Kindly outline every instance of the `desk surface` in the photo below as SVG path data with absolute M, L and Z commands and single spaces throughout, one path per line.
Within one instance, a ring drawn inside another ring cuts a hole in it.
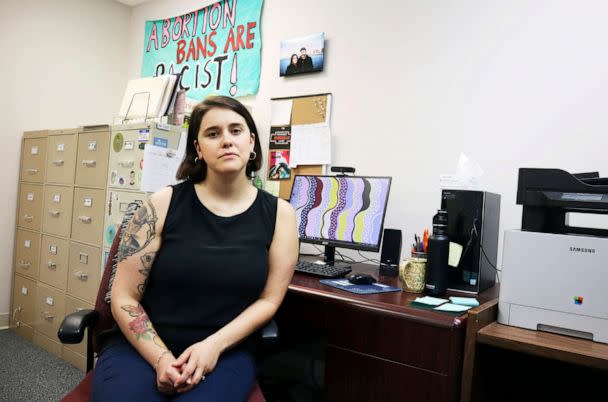
M 410 303 L 416 298 L 424 295 L 404 292 L 391 292 L 363 295 L 348 292 L 329 286 L 320 283 L 318 277 L 296 272 L 289 287 L 290 292 L 340 303 L 355 305 L 361 308 L 379 309 L 386 313 L 391 313 L 405 317 L 411 320 L 442 327 L 448 327 L 461 326 L 466 321 L 467 313 L 458 316 L 411 307 Z M 399 287 L 399 281 L 397 277 L 380 276 L 378 266 L 367 264 L 352 264 L 352 272 L 362 272 L 371 274 L 381 283 Z M 449 292 L 443 297 L 455 296 L 476 297 L 481 304 L 498 297 L 498 289 L 492 288 L 478 295 L 472 295 L 456 292 Z
M 477 342 L 506 349 L 522 352 L 542 357 L 594 368 L 608 369 L 608 345 L 587 340 L 549 333 L 508 326 L 494 322 L 479 330 L 477 336 Z

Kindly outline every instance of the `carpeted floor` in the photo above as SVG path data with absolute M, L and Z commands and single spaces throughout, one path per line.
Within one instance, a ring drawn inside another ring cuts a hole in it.
M 0 330 L 0 402 L 29 402 L 40 401 L 49 402 L 58 401 L 70 390 L 77 385 L 84 376 L 83 372 L 64 361 L 8 330 Z

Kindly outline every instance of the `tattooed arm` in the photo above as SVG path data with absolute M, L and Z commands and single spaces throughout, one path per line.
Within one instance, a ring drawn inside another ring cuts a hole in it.
M 172 188 L 168 187 L 153 195 L 136 212 L 133 218 L 123 232 L 117 255 L 118 264 L 116 274 L 112 288 L 111 303 L 112 314 L 120 328 L 128 340 L 142 356 L 157 371 L 157 385 L 160 391 L 167 392 L 174 392 L 173 382 L 179 375 L 179 371 L 169 365 L 175 358 L 158 335 L 140 303 L 155 256 L 161 245 L 161 234 L 172 192 Z

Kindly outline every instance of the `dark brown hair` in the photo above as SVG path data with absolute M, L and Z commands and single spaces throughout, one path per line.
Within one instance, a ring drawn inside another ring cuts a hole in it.
M 199 160 L 195 162 L 197 155 L 193 140 L 197 140 L 201 123 L 205 114 L 210 110 L 216 108 L 228 109 L 242 116 L 245 120 L 249 130 L 254 136 L 254 151 L 256 156 L 253 160 L 249 160 L 247 164 L 246 171 L 247 176 L 261 168 L 262 164 L 262 152 L 257 129 L 254 121 L 251 115 L 244 105 L 237 100 L 226 96 L 213 96 L 207 98 L 195 107 L 190 118 L 188 131 L 186 151 L 184 159 L 178 168 L 176 176 L 177 180 L 190 180 L 196 182 L 200 182 L 206 177 L 207 167 L 204 160 Z

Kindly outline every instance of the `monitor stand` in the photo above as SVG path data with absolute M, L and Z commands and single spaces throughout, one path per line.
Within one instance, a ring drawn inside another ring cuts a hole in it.
M 335 261 L 335 248 L 334 246 L 326 245 L 325 248 L 324 258 L 324 262 L 329 265 L 334 265 Z

